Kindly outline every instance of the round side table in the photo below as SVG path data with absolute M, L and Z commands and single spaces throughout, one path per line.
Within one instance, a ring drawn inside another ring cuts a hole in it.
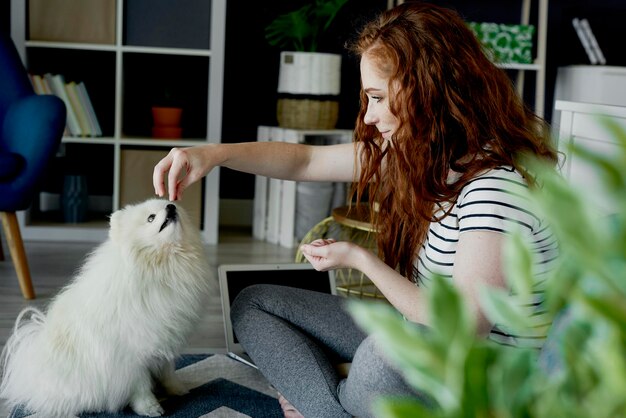
M 375 229 L 370 222 L 369 205 L 363 204 L 358 206 L 343 206 L 333 209 L 331 215 L 318 223 L 303 237 L 301 244 L 308 243 L 318 239 L 325 239 L 332 238 L 338 241 L 351 241 L 376 253 Z M 335 270 L 336 287 L 338 294 L 347 297 L 386 299 L 370 279 L 359 270 L 345 268 Z M 306 260 L 298 248 L 296 255 L 296 262 L 305 262 Z

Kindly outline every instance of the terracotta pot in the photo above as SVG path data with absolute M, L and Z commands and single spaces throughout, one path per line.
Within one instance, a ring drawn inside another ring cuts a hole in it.
M 178 127 L 164 126 L 154 126 L 152 129 L 152 138 L 162 138 L 177 139 L 182 137 L 182 128 Z
M 152 109 L 152 113 L 154 125 L 152 129 L 152 136 L 156 138 L 182 138 L 182 129 L 180 126 L 182 115 L 182 109 L 175 107 L 160 107 L 154 106 Z

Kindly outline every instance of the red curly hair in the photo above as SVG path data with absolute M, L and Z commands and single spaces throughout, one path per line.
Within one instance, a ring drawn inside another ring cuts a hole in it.
M 456 11 L 421 2 L 407 2 L 385 12 L 364 27 L 357 38 L 348 48 L 358 56 L 371 58 L 381 74 L 388 78 L 390 112 L 400 121 L 392 140 L 393 146 L 386 147 L 376 127 L 364 124 L 368 97 L 361 91 L 361 104 L 355 128 L 355 140 L 363 145 L 360 176 L 352 191 L 358 203 L 367 194 L 372 212 L 379 252 L 384 261 L 408 278 L 412 277 L 415 260 L 424 240 L 438 204 L 453 203 L 466 183 L 484 171 L 497 166 L 513 166 L 526 176 L 516 157 L 522 154 L 535 155 L 556 164 L 557 155 L 550 141 L 547 124 L 527 107 L 519 97 L 509 76 L 489 60 L 476 37 Z M 461 174 L 457 181 L 448 184 L 449 169 Z

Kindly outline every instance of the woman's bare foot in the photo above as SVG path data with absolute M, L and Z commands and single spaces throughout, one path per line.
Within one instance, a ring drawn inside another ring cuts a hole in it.
M 279 393 L 279 403 L 283 411 L 284 415 L 285 418 L 304 418 L 304 416 L 285 398 L 281 395 Z

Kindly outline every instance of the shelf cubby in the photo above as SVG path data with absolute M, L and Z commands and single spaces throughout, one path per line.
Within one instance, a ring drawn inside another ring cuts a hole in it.
M 62 74 L 66 82 L 84 82 L 102 130 L 102 136 L 93 137 L 65 135 L 57 156 L 50 166 L 38 198 L 30 210 L 18 214 L 23 238 L 28 240 L 100 241 L 106 238 L 108 231 L 107 215 L 128 203 L 128 186 L 137 183 L 137 178 L 151 179 L 152 165 L 176 146 L 188 146 L 219 141 L 221 130 L 226 0 L 220 0 L 38 0 L 11 0 L 11 36 L 29 72 L 40 75 Z M 218 232 L 219 171 L 215 171 L 198 184 L 193 210 L 206 243 L 217 243 Z M 58 207 L 64 179 L 68 172 L 76 172 L 86 177 L 90 204 L 88 214 L 83 223 L 66 224 Z M 175 104 L 183 108 L 182 137 L 178 139 L 152 138 L 152 106 L 159 103 L 166 90 L 174 94 Z M 140 170 L 130 170 L 134 160 L 145 164 Z

